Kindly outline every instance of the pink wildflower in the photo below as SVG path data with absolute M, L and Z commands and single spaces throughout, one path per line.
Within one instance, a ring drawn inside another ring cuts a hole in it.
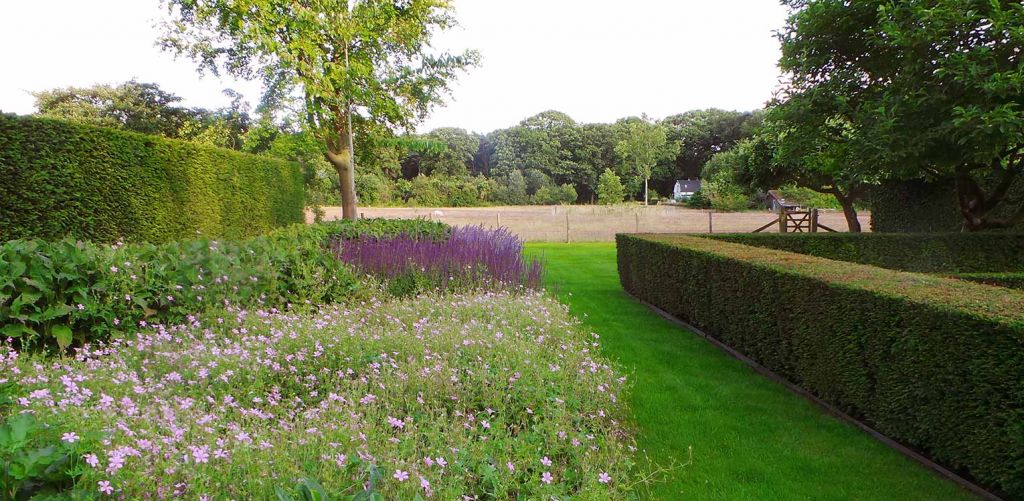
M 72 443 L 77 442 L 80 438 L 77 434 L 73 432 L 68 432 L 70 433 L 64 433 L 62 436 L 62 441 L 69 443 Z
M 99 492 L 109 495 L 113 493 L 113 488 L 109 481 L 104 480 L 98 482 Z
M 609 474 L 605 472 L 601 472 L 599 475 L 598 479 L 600 483 L 605 484 L 609 483 L 611 479 L 611 478 Z
M 551 484 L 553 480 L 553 477 L 551 473 L 547 471 L 546 470 L 543 474 L 541 479 L 543 483 L 547 484 Z
M 393 476 L 394 478 L 400 482 L 402 482 L 406 481 L 409 477 L 409 473 L 401 470 L 396 470 Z

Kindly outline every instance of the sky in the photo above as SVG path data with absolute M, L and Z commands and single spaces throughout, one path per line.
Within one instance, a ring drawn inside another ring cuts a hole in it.
M 580 122 L 607 122 L 644 113 L 656 118 L 701 108 L 749 110 L 763 106 L 778 83 L 779 46 L 772 32 L 784 23 L 786 10 L 773 0 L 467 0 L 454 0 L 460 26 L 435 38 L 435 49 L 457 52 L 473 48 L 482 54 L 482 64 L 459 77 L 445 106 L 436 108 L 418 128 L 421 132 L 448 125 L 482 133 L 514 125 L 529 116 L 550 109 L 561 110 Z M 34 0 L 30 1 L 0 0 L 0 62 L 5 70 L 0 79 L 0 111 L 26 114 L 34 111 L 33 91 L 61 87 L 123 82 L 130 79 L 157 83 L 165 90 L 184 97 L 183 105 L 211 108 L 226 106 L 231 100 L 221 92 L 228 87 L 244 94 L 250 103 L 258 102 L 260 84 L 198 74 L 192 61 L 161 52 L 155 45 L 165 13 L 158 0 Z

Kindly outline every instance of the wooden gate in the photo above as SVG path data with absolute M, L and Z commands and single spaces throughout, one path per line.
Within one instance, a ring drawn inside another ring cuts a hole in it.
M 774 225 L 778 225 L 779 233 L 816 233 L 820 231 L 835 232 L 835 230 L 819 223 L 819 216 L 818 209 L 800 210 L 802 209 L 781 209 L 778 215 L 778 218 L 753 231 L 753 233 L 759 233 L 769 228 Z

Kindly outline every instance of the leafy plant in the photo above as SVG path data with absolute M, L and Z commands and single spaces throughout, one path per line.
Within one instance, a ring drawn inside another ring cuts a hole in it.
M 163 323 L 179 321 L 207 309 L 229 305 L 272 305 L 284 307 L 342 301 L 358 293 L 358 282 L 344 264 L 335 259 L 329 248 L 330 243 L 368 236 L 376 238 L 404 234 L 416 239 L 445 240 L 450 229 L 444 224 L 420 220 L 378 220 L 374 219 L 287 227 L 267 235 L 240 242 L 201 239 L 156 245 L 99 245 L 67 239 L 57 242 L 15 240 L 0 244 L 0 336 L 18 339 L 20 347 L 55 347 L 61 349 L 124 334 L 144 323 Z
M 74 480 L 82 474 L 80 454 L 82 450 L 77 440 L 71 442 L 60 440 L 52 430 L 46 428 L 34 418 L 32 414 L 20 413 L 9 416 L 0 426 L 0 493 L 7 499 L 40 499 L 69 491 L 74 488 Z

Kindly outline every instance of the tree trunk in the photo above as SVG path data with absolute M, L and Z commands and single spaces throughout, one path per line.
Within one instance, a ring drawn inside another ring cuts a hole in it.
M 844 215 L 848 225 L 849 232 L 854 233 L 860 233 L 862 230 L 852 198 L 843 196 L 837 196 L 837 199 L 842 206 Z
M 351 136 L 349 132 L 343 129 L 339 133 L 339 137 L 328 144 L 327 158 L 337 171 L 340 183 L 340 192 L 342 201 L 343 219 L 357 220 L 357 211 L 355 181 L 355 169 L 353 158 Z

